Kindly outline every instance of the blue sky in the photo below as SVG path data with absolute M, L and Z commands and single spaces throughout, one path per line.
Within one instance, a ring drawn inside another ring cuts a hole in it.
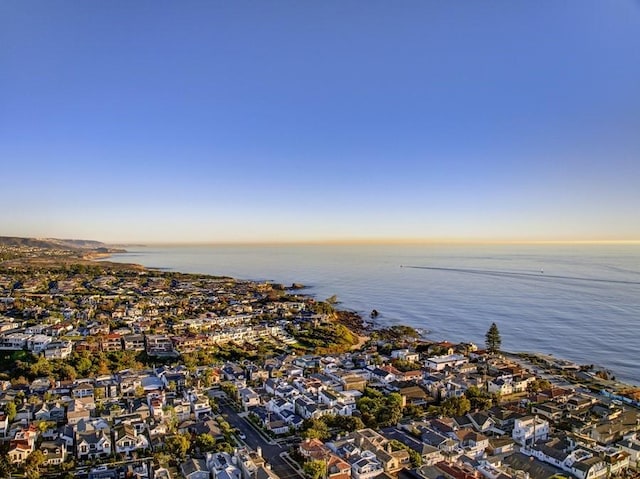
M 89 238 L 115 242 L 168 242 L 287 241 L 409 238 L 431 240 L 640 240 L 640 2 L 629 0 L 402 2 L 361 1 L 295 2 L 127 1 L 85 2 L 15 1 L 0 2 L 0 83 L 1 235 Z

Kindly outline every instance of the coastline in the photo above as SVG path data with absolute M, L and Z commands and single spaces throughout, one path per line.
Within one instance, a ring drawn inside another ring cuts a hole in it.
M 356 313 L 352 310 L 339 310 L 342 313 L 350 314 L 352 319 L 357 317 L 357 321 L 346 321 L 342 322 L 358 340 L 356 345 L 352 346 L 351 350 L 357 350 L 363 347 L 371 338 L 371 333 L 377 330 L 384 329 L 384 326 L 363 319 L 360 314 Z M 640 387 L 640 385 L 632 382 L 625 382 L 617 380 L 606 380 L 598 379 L 601 383 L 603 387 L 608 387 L 617 390 L 633 390 Z M 300 293 L 309 286 L 299 287 L 301 284 L 293 282 L 291 287 L 284 287 L 288 291 L 292 291 L 302 296 L 315 299 L 315 294 L 306 292 Z M 553 356 L 553 355 L 544 351 L 524 351 L 506 352 L 505 350 L 505 354 L 518 357 L 524 355 Z M 428 337 L 429 331 L 424 328 L 420 328 L 420 342 L 429 343 L 436 342 Z M 182 272 L 172 268 L 152 268 L 139 265 L 135 265 L 148 270 Z M 578 364 L 559 357 L 554 357 L 557 361 L 565 363 Z M 234 278 L 235 280 L 259 283 L 260 281 L 255 280 Z M 97 259 L 97 261 L 103 261 L 108 258 L 112 254 L 107 254 Z M 205 273 L 194 273 L 198 276 L 211 277 L 211 275 Z M 611 371 L 598 365 L 597 369 L 609 372 Z M 134 263 L 123 263 L 116 261 L 117 264 L 129 264 L 134 265 Z M 192 275 L 193 273 L 183 273 Z

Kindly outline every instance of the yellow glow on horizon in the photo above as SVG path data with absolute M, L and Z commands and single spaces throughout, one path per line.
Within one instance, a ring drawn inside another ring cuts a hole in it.
M 544 240 L 510 239 L 456 239 L 394 238 L 337 238 L 333 239 L 303 240 L 274 240 L 252 241 L 241 240 L 235 241 L 226 240 L 222 241 L 180 241 L 168 242 L 158 241 L 122 242 L 121 245 L 134 244 L 149 246 L 276 246 L 333 245 L 338 246 L 377 245 L 420 246 L 418 245 L 433 246 L 500 245 L 631 245 L 629 246 L 640 245 L 640 240 L 593 239 L 589 240 L 560 240 L 556 239 Z

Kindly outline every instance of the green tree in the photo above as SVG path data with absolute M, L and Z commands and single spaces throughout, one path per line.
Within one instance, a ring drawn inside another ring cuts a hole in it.
M 234 448 L 229 442 L 226 441 L 216 442 L 214 449 L 217 452 L 225 452 L 229 454 L 233 454 Z
M 153 454 L 154 460 L 160 467 L 168 468 L 169 464 L 172 459 L 171 455 L 168 454 L 164 452 L 156 452 Z
M 324 440 L 329 438 L 330 434 L 329 429 L 327 425 L 323 420 L 316 418 L 306 420 L 303 424 L 303 428 L 302 437 L 309 439 L 317 439 Z
M 414 468 L 422 466 L 423 461 L 422 456 L 418 452 L 413 449 L 409 448 L 407 450 L 409 454 L 411 463 Z
M 62 364 L 57 370 L 57 374 L 60 379 L 74 381 L 77 377 L 77 372 L 74 367 L 69 364 Z
M 0 454 L 0 477 L 10 477 L 11 473 L 13 472 L 13 468 L 6 454 L 2 454 L 1 456 Z
M 384 396 L 379 392 L 369 388 L 364 390 L 364 395 L 356 403 L 357 407 L 361 413 L 362 420 L 366 426 L 373 428 L 390 426 L 398 423 L 402 417 L 402 398 L 398 393 L 394 393 Z
M 16 404 L 12 401 L 11 401 L 6 404 L 5 411 L 7 415 L 8 422 L 11 423 L 15 418 L 17 413 L 17 409 Z
M 304 463 L 303 468 L 304 472 L 312 479 L 318 479 L 325 476 L 326 470 L 326 466 L 324 461 L 320 460 L 312 460 Z
M 39 356 L 36 362 L 30 366 L 30 373 L 32 377 L 49 377 L 53 376 L 53 371 L 51 363 L 43 356 Z
M 237 401 L 238 399 L 238 390 L 236 386 L 232 383 L 227 381 L 220 384 L 221 388 L 227 395 L 230 398 Z
M 204 453 L 213 451 L 215 448 L 216 441 L 211 435 L 204 433 L 197 436 L 195 442 L 196 447 L 202 452 Z
M 490 394 L 482 390 L 476 386 L 470 386 L 465 392 L 465 396 L 470 400 L 471 409 L 478 410 L 484 410 L 490 408 L 492 404 L 492 399 Z
M 444 400 L 441 406 L 441 413 L 445 416 L 462 416 L 471 410 L 471 404 L 468 398 L 464 396 L 459 397 L 451 397 Z
M 40 479 L 40 474 L 39 467 L 44 463 L 45 459 L 44 454 L 39 450 L 35 450 L 28 456 L 25 462 L 25 479 Z
M 187 434 L 180 434 L 180 433 L 168 437 L 165 442 L 165 446 L 167 451 L 175 460 L 180 461 L 184 461 L 186 454 L 190 447 L 190 436 Z
M 548 380 L 544 379 L 536 379 L 528 384 L 527 387 L 528 392 L 532 393 L 536 393 L 543 390 L 550 389 L 552 385 L 551 384 Z
M 485 336 L 485 344 L 487 349 L 491 354 L 495 354 L 499 352 L 501 344 L 501 337 L 497 326 L 495 322 L 491 324 L 491 325 Z

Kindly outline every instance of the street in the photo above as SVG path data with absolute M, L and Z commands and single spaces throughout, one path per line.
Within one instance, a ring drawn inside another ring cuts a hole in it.
M 262 436 L 247 419 L 240 417 L 230 404 L 228 400 L 219 399 L 220 411 L 231 426 L 247 437 L 243 441 L 249 448 L 256 450 L 259 446 L 262 451 L 262 455 L 271 466 L 272 471 L 276 473 L 281 479 L 305 479 L 280 455 L 288 450 L 275 443 L 272 443 L 266 440 Z

